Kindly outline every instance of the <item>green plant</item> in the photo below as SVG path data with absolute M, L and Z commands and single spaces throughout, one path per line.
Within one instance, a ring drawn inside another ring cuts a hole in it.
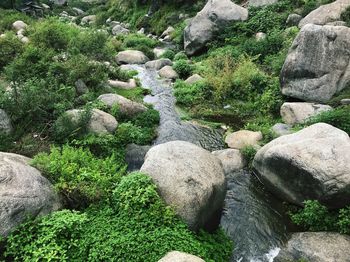
M 193 65 L 187 60 L 178 60 L 174 63 L 173 68 L 179 75 L 182 79 L 186 78 L 190 76 L 194 70 L 194 65 Z
M 23 21 L 28 24 L 30 24 L 33 20 L 33 19 L 26 15 L 18 11 L 11 9 L 13 10 L 8 10 L 0 9 L 0 18 L 1 16 L 0 23 L 0 32 L 4 32 L 12 29 L 12 25 L 15 21 L 19 20 Z M 0 7 L 1 9 L 1 5 Z
M 16 56 L 22 53 L 23 49 L 23 45 L 20 41 L 15 35 L 8 33 L 3 37 L 0 37 L 0 71 L 2 71 L 3 67 L 10 63 Z
M 173 60 L 175 56 L 175 52 L 172 50 L 169 49 L 165 51 L 161 56 L 161 58 L 166 58 L 172 60 Z
M 248 164 L 248 168 L 251 169 L 254 167 L 252 166 L 254 158 L 257 152 L 257 149 L 252 146 L 247 146 L 243 148 L 240 151 L 242 154 L 245 160 Z
M 178 80 L 175 82 L 174 89 L 175 90 L 174 95 L 176 96 L 178 104 L 190 107 L 190 106 L 198 104 L 202 102 L 209 97 L 210 97 L 210 92 L 211 94 L 210 87 L 204 82 L 200 82 L 193 84 L 188 84 L 181 80 Z

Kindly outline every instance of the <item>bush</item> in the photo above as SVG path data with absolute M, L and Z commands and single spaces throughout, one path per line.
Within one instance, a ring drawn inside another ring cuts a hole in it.
M 174 63 L 173 68 L 178 74 L 179 74 L 180 78 L 184 79 L 190 76 L 194 70 L 194 65 L 190 64 L 191 63 L 187 60 L 178 60 Z
M 198 82 L 192 85 L 188 84 L 181 80 L 177 80 L 175 83 L 174 88 L 175 91 L 174 94 L 177 100 L 177 103 L 188 107 L 198 104 L 202 102 L 209 97 L 210 97 L 211 92 L 209 86 L 204 82 Z
M 23 45 L 21 42 L 15 35 L 11 34 L 6 34 L 5 37 L 0 37 L 0 71 L 2 71 L 3 67 L 4 67 L 12 61 L 17 55 L 22 53 L 23 49 Z
M 175 52 L 172 50 L 169 49 L 167 50 L 162 54 L 161 58 L 166 58 L 172 60 L 173 60 L 175 56 Z
M 137 126 L 130 122 L 126 123 L 120 124 L 116 132 L 116 136 L 119 144 L 126 146 L 128 144 L 134 143 L 140 145 L 146 145 L 152 142 L 155 137 L 156 137 L 156 133 L 154 128 L 144 127 Z
M 32 22 L 32 18 L 29 17 L 22 13 L 12 9 L 13 10 L 6 10 L 0 9 L 0 18 L 1 16 L 0 23 L 0 32 L 4 32 L 12 29 L 12 25 L 15 21 L 19 20 L 23 21 L 28 24 L 29 24 Z
M 52 182 L 56 189 L 60 191 L 65 196 L 68 205 L 79 208 L 84 207 L 93 202 L 100 201 L 107 198 L 113 189 L 115 184 L 119 182 L 121 177 L 125 171 L 125 163 L 119 159 L 114 155 L 101 159 L 95 157 L 89 150 L 85 149 L 74 148 L 69 146 L 64 146 L 61 148 L 53 147 L 50 153 L 41 153 L 36 156 L 32 163 L 36 167 L 42 171 L 45 176 Z
M 252 166 L 254 158 L 257 152 L 257 149 L 252 146 L 247 146 L 243 148 L 240 151 L 242 154 L 244 158 L 247 162 L 248 164 L 248 168 L 251 169 L 254 167 Z

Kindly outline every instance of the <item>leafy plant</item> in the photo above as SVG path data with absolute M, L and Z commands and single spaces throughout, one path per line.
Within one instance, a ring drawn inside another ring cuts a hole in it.
M 191 63 L 187 60 L 178 60 L 174 63 L 173 68 L 179 75 L 182 79 L 186 78 L 190 76 L 194 70 L 194 65 L 190 64 Z

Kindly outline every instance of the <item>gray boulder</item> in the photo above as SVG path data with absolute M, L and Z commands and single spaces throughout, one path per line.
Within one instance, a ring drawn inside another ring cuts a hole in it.
M 343 99 L 339 102 L 343 105 L 350 105 L 350 99 L 349 98 L 347 99 Z
M 226 183 L 223 169 L 219 160 L 208 151 L 193 144 L 182 141 L 175 141 L 155 146 L 148 151 L 143 165 L 141 171 L 151 176 L 156 185 L 161 196 L 167 204 L 173 207 L 177 213 L 188 225 L 190 229 L 197 230 L 203 227 L 215 228 L 219 224 L 220 215 L 226 192 Z
M 229 147 L 235 149 L 241 149 L 245 147 L 250 146 L 257 147 L 259 144 L 259 140 L 260 142 L 263 138 L 263 134 L 259 131 L 258 132 L 247 130 L 239 130 L 241 131 L 234 132 L 230 134 L 225 138 L 225 142 L 228 146 Z
M 97 18 L 96 15 L 89 15 L 87 16 L 86 16 L 81 19 L 81 23 L 82 25 L 91 24 L 95 23 Z
M 75 83 L 76 92 L 80 95 L 84 94 L 89 92 L 89 90 L 85 83 L 82 79 L 78 79 Z
M 20 155 L 0 152 L 0 236 L 6 236 L 17 226 L 28 218 L 28 216 L 33 219 L 50 213 L 50 212 L 58 210 L 61 206 L 58 196 L 49 181 L 41 175 L 39 171 L 29 165 L 30 159 Z
M 24 22 L 20 20 L 16 21 L 12 24 L 13 29 L 16 31 L 22 30 L 26 29 L 28 25 Z
M 159 47 L 157 47 L 153 49 L 153 52 L 156 58 L 160 58 L 168 49 Z
M 204 260 L 196 256 L 181 252 L 177 251 L 173 251 L 168 253 L 167 252 L 166 256 L 159 260 L 157 261 L 160 262 L 205 262 Z
M 184 44 L 185 52 L 189 55 L 193 55 L 204 48 L 207 43 L 213 38 L 215 34 L 221 30 L 226 24 L 235 21 L 245 21 L 248 17 L 248 13 L 247 9 L 235 4 L 229 0 L 209 0 L 203 9 L 190 21 L 188 26 L 184 29 Z
M 350 28 L 341 26 L 321 26 L 309 24 L 304 26 L 294 41 L 282 69 L 281 76 L 282 93 L 285 95 L 311 102 L 326 102 L 331 99 L 334 95 L 347 87 L 350 82 Z
M 332 110 L 332 107 L 327 105 L 317 104 L 313 103 L 293 102 L 295 103 L 285 102 L 281 107 L 280 111 L 283 121 L 287 124 L 291 125 L 304 123 L 305 122 L 312 117 L 316 116 L 321 113 L 327 111 Z
M 159 70 L 164 67 L 167 66 L 172 66 L 173 64 L 171 60 L 163 58 L 161 59 L 150 61 L 145 64 L 146 68 L 151 69 Z
M 191 76 L 185 80 L 185 83 L 189 84 L 193 84 L 197 82 L 205 80 L 204 79 L 204 78 L 197 74 L 195 74 Z
M 119 111 L 124 115 L 131 116 L 144 112 L 148 109 L 148 108 L 141 104 L 128 99 L 122 96 L 116 94 L 110 93 L 112 94 L 104 94 L 98 97 L 98 101 L 99 100 L 105 104 L 110 108 L 114 106 L 118 106 Z
M 4 133 L 7 134 L 11 133 L 13 129 L 12 126 L 11 121 L 9 117 L 5 111 L 1 109 L 0 110 L 0 133 Z
M 302 233 L 294 233 L 291 238 L 286 245 L 282 249 L 274 260 L 274 262 L 297 261 L 327 262 L 333 262 L 342 261 L 346 262 L 350 261 L 350 236 L 346 235 L 342 235 L 337 233 L 327 232 L 306 232 Z
M 270 190 L 284 200 L 302 206 L 305 200 L 313 199 L 318 200 L 330 208 L 340 208 L 350 203 L 350 139 L 347 133 L 330 125 L 322 123 L 318 123 L 313 125 L 293 134 L 280 137 L 267 144 L 258 151 L 253 162 L 254 167 Z
M 266 6 L 274 4 L 278 2 L 278 0 L 249 0 L 248 5 L 250 6 L 257 7 Z
M 67 4 L 68 0 L 53 0 L 54 4 L 59 6 L 63 6 Z
M 286 25 L 291 26 L 298 26 L 298 25 L 302 18 L 302 16 L 298 14 L 290 14 L 287 19 L 286 21 Z
M 212 152 L 212 154 L 218 158 L 221 161 L 225 174 L 227 174 L 243 169 L 246 165 L 247 163 L 240 151 L 236 149 L 223 149 L 225 150 L 221 150 Z
M 119 52 L 116 57 L 116 62 L 119 64 L 144 64 L 149 61 L 149 59 L 143 52 L 135 50 L 128 50 L 120 52 Z
M 169 79 L 174 80 L 178 78 L 179 78 L 179 76 L 175 70 L 170 66 L 164 66 L 164 67 L 160 69 L 158 73 L 160 77 Z
M 112 34 L 114 35 L 129 34 L 130 32 L 129 30 L 123 27 L 119 24 L 117 25 L 115 25 L 112 29 Z
M 128 171 L 133 171 L 140 170 L 144 162 L 145 157 L 151 146 L 145 145 L 146 146 L 142 146 L 135 144 L 128 144 L 126 148 L 126 153 L 125 160 L 128 165 Z
M 286 124 L 280 123 L 278 123 L 274 125 L 271 129 L 272 132 L 278 137 L 285 135 L 287 135 L 293 133 L 292 129 L 291 131 L 291 126 Z
M 107 83 L 112 87 L 122 89 L 128 90 L 133 89 L 137 87 L 137 83 L 135 79 L 131 79 L 127 82 L 116 80 L 108 80 Z
M 341 20 L 341 15 L 349 6 L 350 8 L 350 0 L 338 0 L 329 4 L 323 5 L 313 11 L 300 21 L 299 26 L 301 28 L 307 24 L 311 24 L 324 25 L 330 22 L 338 21 Z

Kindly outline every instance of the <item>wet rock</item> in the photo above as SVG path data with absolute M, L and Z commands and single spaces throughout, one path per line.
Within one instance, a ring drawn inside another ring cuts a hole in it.
M 170 66 L 165 66 L 161 69 L 160 69 L 158 73 L 160 77 L 161 77 L 169 79 L 174 80 L 178 78 L 179 78 L 179 76 L 175 70 Z
M 185 83 L 189 84 L 193 84 L 200 81 L 204 80 L 204 78 L 197 74 L 195 74 L 191 76 L 185 80 Z
M 274 260 L 274 262 L 296 261 L 300 261 L 302 260 L 316 262 L 346 261 L 350 261 L 350 236 L 346 235 L 342 235 L 338 233 L 328 232 L 306 232 L 302 233 L 294 233 L 291 238 L 288 242 L 286 246 L 280 251 L 278 255 Z
M 116 57 L 116 62 L 119 64 L 144 64 L 149 61 L 149 59 L 143 52 L 135 50 L 128 50 L 120 52 L 119 52 Z
M 108 84 L 112 87 L 117 88 L 124 89 L 128 90 L 133 89 L 137 87 L 137 84 L 135 79 L 131 79 L 127 82 L 116 80 L 108 80 Z
M 0 152 L 0 236 L 6 236 L 17 226 L 29 217 L 34 218 L 49 214 L 51 212 L 58 210 L 61 206 L 58 196 L 49 181 L 41 175 L 39 171 L 29 165 L 30 159 L 20 155 Z
M 263 136 L 261 132 L 257 132 L 246 130 L 241 130 L 236 132 L 235 132 L 228 135 L 225 140 L 226 144 L 231 148 L 236 149 L 241 149 L 247 146 L 258 146 L 259 142 L 259 141 L 263 139 Z
M 0 109 L 0 135 L 1 133 L 10 134 L 13 130 L 10 118 L 4 110 Z
M 221 162 L 223 166 L 225 174 L 228 174 L 242 169 L 246 166 L 247 162 L 245 161 L 244 157 L 239 150 L 235 149 L 223 149 L 225 150 L 221 150 L 212 152 L 212 154 L 218 158 Z
M 327 111 L 332 110 L 332 107 L 325 105 L 312 103 L 308 103 L 298 102 L 293 103 L 285 102 L 281 107 L 280 111 L 282 118 L 285 123 L 290 125 L 299 124 L 303 123 L 312 117 L 316 116 L 321 113 Z
M 17 31 L 21 30 L 22 29 L 26 29 L 28 25 L 24 22 L 20 20 L 16 21 L 12 24 L 13 29 Z
M 292 129 L 291 131 L 291 126 L 286 124 L 280 123 L 278 123 L 274 125 L 271 129 L 271 131 L 279 137 L 282 136 L 287 135 L 293 133 Z
M 144 163 L 144 160 L 147 153 L 151 147 L 152 146 L 142 146 L 134 144 L 129 144 L 126 149 L 126 162 L 128 165 L 128 171 L 130 172 L 140 170 L 140 169 Z
M 159 260 L 158 262 L 205 262 L 204 260 L 196 256 L 181 252 L 177 251 L 174 251 L 167 253 L 166 256 Z
M 340 208 L 350 204 L 350 153 L 350 139 L 347 133 L 330 125 L 322 123 L 318 123 L 293 134 L 277 138 L 260 149 L 254 158 L 253 165 L 265 183 L 277 196 L 286 201 L 302 206 L 305 200 L 313 199 L 318 200 L 323 204 L 330 208 Z
M 191 143 L 180 141 L 174 141 L 152 147 L 148 152 L 143 165 L 140 171 L 151 176 L 157 186 L 160 195 L 168 205 L 173 206 L 176 212 L 188 225 L 190 229 L 197 230 L 203 227 L 215 228 L 218 222 L 226 192 L 226 185 L 224 173 L 221 164 L 219 160 L 209 152 Z
M 250 6 L 257 7 L 266 6 L 274 4 L 278 2 L 278 0 L 249 0 L 248 5 Z
M 89 89 L 88 88 L 82 79 L 78 79 L 75 83 L 76 90 L 79 95 L 81 95 L 89 92 Z
M 298 25 L 302 18 L 302 16 L 298 14 L 290 14 L 287 19 L 286 21 L 286 25 L 289 26 L 298 26 Z
M 147 62 L 145 65 L 147 69 L 152 69 L 159 70 L 166 66 L 172 66 L 173 64 L 171 60 L 169 59 L 164 58 L 160 59 Z

